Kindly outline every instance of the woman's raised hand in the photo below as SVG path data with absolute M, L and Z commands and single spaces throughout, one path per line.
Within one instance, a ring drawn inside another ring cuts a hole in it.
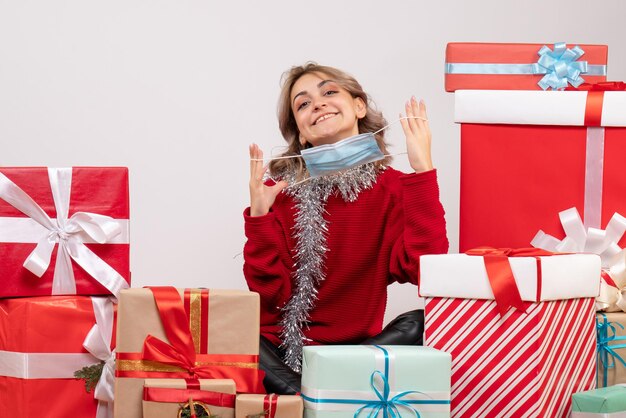
M 277 196 L 282 190 L 288 186 L 287 181 L 280 181 L 272 186 L 265 186 L 263 179 L 268 167 L 263 165 L 263 152 L 257 144 L 252 144 L 249 146 L 250 160 L 250 180 L 249 184 L 250 196 L 250 216 L 262 216 L 268 213 Z
M 405 107 L 406 115 L 409 119 L 401 119 L 401 123 L 406 139 L 408 159 L 413 170 L 417 173 L 428 171 L 433 169 L 431 154 L 431 141 L 432 137 L 426 113 L 426 107 L 422 99 L 419 104 L 414 96 L 406 103 Z

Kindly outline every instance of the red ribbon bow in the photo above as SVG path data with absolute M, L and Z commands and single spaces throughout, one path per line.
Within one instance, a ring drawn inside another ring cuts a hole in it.
M 482 256 L 483 258 L 492 291 L 501 316 L 504 316 L 510 307 L 514 307 L 520 311 L 525 313 L 526 311 L 509 262 L 509 257 L 528 257 L 551 256 L 555 253 L 535 248 L 522 248 L 516 249 L 504 248 L 480 247 L 466 251 L 466 254 L 474 256 Z
M 196 367 L 196 354 L 189 325 L 179 293 L 174 287 L 151 287 L 157 307 L 163 323 L 166 336 L 171 345 L 151 335 L 146 336 L 142 354 L 144 359 L 158 362 L 179 367 L 189 371 L 189 375 L 197 378 L 204 377 L 213 378 L 210 369 Z
M 253 356 L 241 355 L 197 354 L 194 347 L 192 336 L 181 298 L 177 290 L 172 287 L 149 287 L 153 294 L 166 336 L 170 344 L 151 335 L 146 336 L 141 356 L 142 360 L 152 361 L 181 368 L 187 371 L 191 378 L 203 378 L 234 379 L 240 392 L 263 393 L 261 382 L 264 373 L 258 369 L 237 367 L 235 363 L 239 361 L 250 361 Z M 210 362 L 197 361 L 199 357 Z

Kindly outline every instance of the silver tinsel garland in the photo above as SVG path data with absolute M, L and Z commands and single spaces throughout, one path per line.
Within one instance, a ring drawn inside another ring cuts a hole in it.
M 317 298 L 317 285 L 326 278 L 324 264 L 327 250 L 326 241 L 328 230 L 328 221 L 324 218 L 325 206 L 330 195 L 337 193 L 346 203 L 355 201 L 361 191 L 372 187 L 376 180 L 379 169 L 370 163 L 331 175 L 310 179 L 285 191 L 294 198 L 296 213 L 293 235 L 296 241 L 294 275 L 295 287 L 291 298 L 283 308 L 282 333 L 282 345 L 286 350 L 285 363 L 295 371 L 301 372 L 302 349 L 306 339 L 303 330 L 309 320 L 309 313 L 314 306 Z M 296 183 L 295 172 L 280 176 L 290 184 Z

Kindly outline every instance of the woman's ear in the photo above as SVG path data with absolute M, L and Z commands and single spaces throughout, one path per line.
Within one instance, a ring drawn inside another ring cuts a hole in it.
M 357 97 L 353 100 L 355 100 L 355 112 L 357 116 L 358 119 L 361 119 L 366 116 L 367 111 L 367 107 L 364 101 L 359 97 Z
M 306 140 L 300 133 L 299 135 L 299 142 L 303 148 L 304 147 L 305 147 L 307 141 Z

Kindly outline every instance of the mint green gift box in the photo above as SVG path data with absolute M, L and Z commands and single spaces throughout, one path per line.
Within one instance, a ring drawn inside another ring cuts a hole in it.
M 305 347 L 303 351 L 302 378 L 302 395 L 305 407 L 304 418 L 353 418 L 358 411 L 358 417 L 381 417 L 385 416 L 408 417 L 415 417 L 418 411 L 420 418 L 450 418 L 451 355 L 429 347 L 415 346 L 317 346 Z
M 571 418 L 626 418 L 626 385 L 615 385 L 593 390 L 572 394 L 572 413 Z

